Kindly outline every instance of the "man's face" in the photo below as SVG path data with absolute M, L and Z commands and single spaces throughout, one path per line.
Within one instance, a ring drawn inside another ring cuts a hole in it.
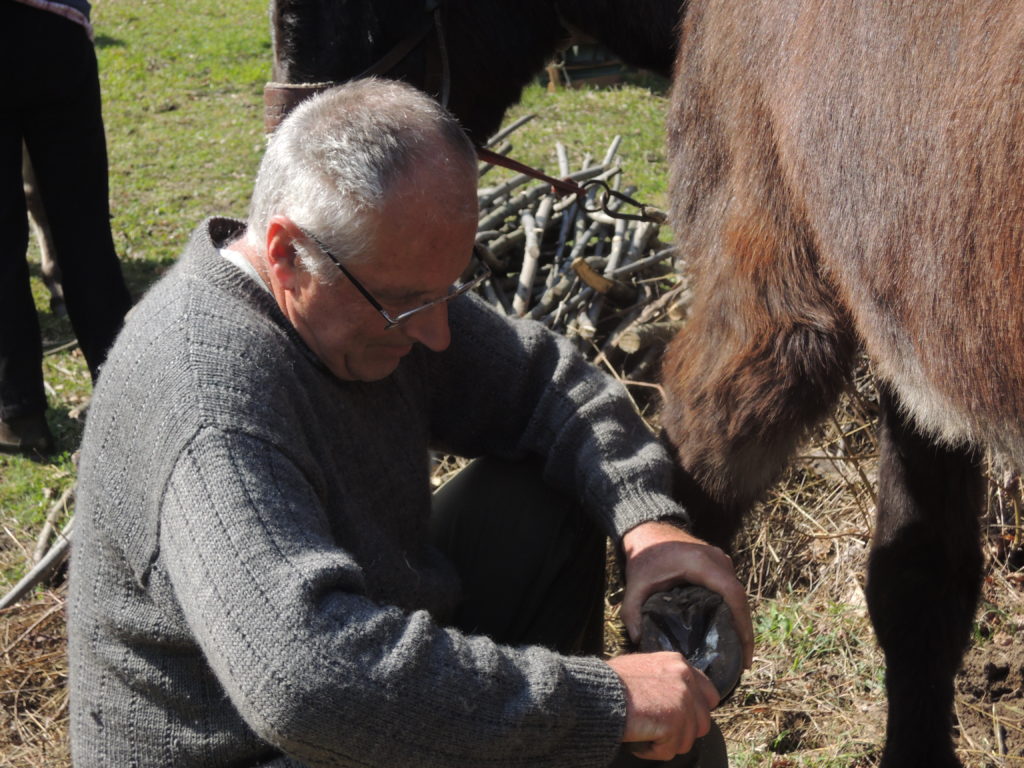
M 370 258 L 345 265 L 361 284 L 394 316 L 444 295 L 469 264 L 476 230 L 476 190 L 468 176 L 463 183 L 449 181 L 441 184 L 429 171 L 418 171 L 391 195 L 378 217 Z M 397 328 L 385 329 L 386 321 L 346 277 L 328 286 L 322 285 L 300 268 L 295 274 L 296 288 L 285 292 L 282 308 L 306 343 L 340 380 L 375 381 L 390 375 L 417 341 L 435 351 L 443 351 L 450 342 L 446 304 L 441 304 L 414 315 Z M 316 247 L 307 240 L 306 247 Z

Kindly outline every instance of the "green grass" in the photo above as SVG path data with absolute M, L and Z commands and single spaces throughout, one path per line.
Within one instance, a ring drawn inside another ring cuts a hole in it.
M 755 667 L 746 673 L 733 698 L 717 714 L 730 743 L 730 764 L 738 768 L 830 768 L 870 766 L 876 761 L 881 726 L 884 721 L 884 682 L 880 656 L 863 605 L 811 600 L 799 593 L 788 593 L 777 598 L 757 601 L 755 615 Z
M 828 603 L 809 606 L 806 602 L 780 599 L 765 601 L 756 617 L 755 629 L 758 648 L 774 648 L 787 659 L 789 673 L 800 673 L 821 663 L 846 663 L 860 646 L 863 620 L 862 610 L 846 604 Z
M 626 183 L 636 185 L 638 190 L 635 196 L 640 201 L 664 208 L 666 201 L 667 175 L 664 140 L 666 101 L 663 83 L 641 79 L 639 83 L 599 89 L 586 87 L 575 90 L 562 89 L 552 94 L 539 85 L 532 85 L 525 90 L 520 104 L 509 110 L 507 121 L 529 114 L 537 115 L 532 122 L 509 137 L 513 147 L 510 154 L 518 159 L 545 169 L 554 176 L 558 170 L 555 142 L 561 141 L 567 148 L 571 165 L 575 168 L 582 166 L 584 156 L 589 153 L 599 160 L 617 134 L 623 139 L 618 153 Z
M 195 0 L 126 2 L 109 0 L 96 7 L 95 20 L 108 135 L 113 228 L 119 251 L 129 260 L 166 261 L 175 257 L 198 219 L 211 213 L 245 215 L 249 186 L 263 147 L 262 89 L 270 73 L 270 43 L 265 1 L 231 0 L 214 4 Z

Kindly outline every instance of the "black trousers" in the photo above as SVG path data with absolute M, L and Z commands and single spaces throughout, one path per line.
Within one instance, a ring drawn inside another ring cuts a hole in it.
M 110 226 L 106 149 L 95 51 L 83 27 L 58 15 L 15 2 L 0 2 L 0 62 L 4 72 L 15 73 L 6 82 L 3 118 L 0 122 L 0 229 L 8 239 L 0 250 L 0 420 L 44 412 L 46 404 L 43 386 L 40 328 L 31 293 L 27 261 L 28 225 L 21 173 L 22 141 L 26 145 L 35 170 L 39 192 L 50 223 L 69 319 L 94 379 L 131 303 L 113 244 Z
M 603 609 L 605 538 L 575 500 L 543 483 L 541 462 L 532 460 L 516 463 L 487 458 L 474 461 L 434 495 L 431 535 L 434 543 L 452 559 L 463 581 L 464 598 L 452 623 L 465 632 L 484 634 L 504 644 L 541 644 L 565 654 L 600 654 L 603 644 Z M 700 740 L 691 752 L 666 762 L 642 760 L 623 747 L 609 768 L 727 768 L 727 757 L 721 732 L 714 726 L 711 734 Z
M 485 458 L 473 462 L 435 494 L 431 534 L 436 545 L 452 559 L 462 579 L 464 595 L 453 624 L 467 633 L 484 634 L 506 645 L 540 644 L 563 653 L 599 654 L 602 650 L 605 537 L 572 498 L 544 484 L 539 460 L 514 463 Z

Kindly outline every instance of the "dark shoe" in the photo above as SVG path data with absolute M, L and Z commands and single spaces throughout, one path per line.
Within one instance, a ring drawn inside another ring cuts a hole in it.
M 712 721 L 709 733 L 695 742 L 693 748 L 687 753 L 666 761 L 658 761 L 639 758 L 629 749 L 629 745 L 623 745 L 608 768 L 728 768 L 728 754 L 723 734 L 716 723 Z
M 54 451 L 54 439 L 44 416 L 40 415 L 22 416 L 0 421 L 0 451 L 11 452 L 49 454 Z

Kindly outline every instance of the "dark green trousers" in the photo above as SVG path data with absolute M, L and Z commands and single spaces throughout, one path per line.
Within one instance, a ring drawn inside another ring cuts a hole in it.
M 452 624 L 469 633 L 484 634 L 503 644 L 540 644 L 563 653 L 599 654 L 602 650 L 605 535 L 587 517 L 575 500 L 543 483 L 540 461 L 531 460 L 516 463 L 484 458 L 471 463 L 435 494 L 431 533 L 434 543 L 454 562 L 463 583 L 463 600 Z
M 540 461 L 532 460 L 515 463 L 487 458 L 474 461 L 435 493 L 431 532 L 433 542 L 453 560 L 463 582 L 464 597 L 452 624 L 466 632 L 485 635 L 508 645 L 539 644 L 567 654 L 600 654 L 603 649 L 603 596 L 605 581 L 605 536 L 584 513 L 576 500 L 544 483 Z M 609 768 L 724 768 L 728 765 L 723 736 L 714 724 L 711 733 L 699 741 L 691 752 L 668 762 L 642 760 L 623 748 Z

